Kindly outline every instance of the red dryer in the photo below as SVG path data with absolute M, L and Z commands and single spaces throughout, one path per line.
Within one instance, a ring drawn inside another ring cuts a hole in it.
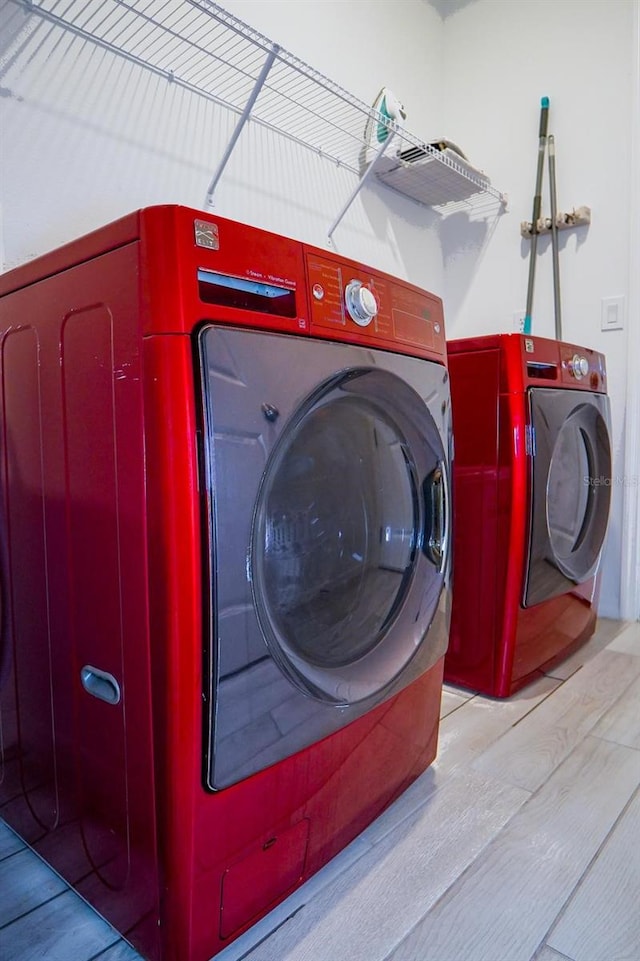
M 441 300 L 413 286 L 325 251 L 195 210 L 167 205 L 139 211 L 0 277 L 1 456 L 0 814 L 149 960 L 207 961 L 341 850 L 428 766 L 435 756 L 443 665 L 449 626 L 449 504 L 450 398 Z
M 445 680 L 497 697 L 508 697 L 587 639 L 595 629 L 599 581 L 598 571 L 607 526 L 611 489 L 610 419 L 604 356 L 590 349 L 537 337 L 501 334 L 448 342 L 455 443 L 454 480 L 454 567 L 451 636 L 445 663 Z

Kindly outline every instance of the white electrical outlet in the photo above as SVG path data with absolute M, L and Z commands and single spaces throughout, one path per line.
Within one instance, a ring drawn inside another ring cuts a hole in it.
M 625 299 L 624 296 L 601 298 L 601 331 L 618 330 L 623 329 L 624 325 L 624 313 Z
M 519 310 L 513 312 L 512 325 L 514 331 L 520 333 L 524 333 L 524 323 L 526 314 L 526 310 Z

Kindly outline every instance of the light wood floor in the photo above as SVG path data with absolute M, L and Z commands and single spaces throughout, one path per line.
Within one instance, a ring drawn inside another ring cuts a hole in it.
M 500 961 L 640 961 L 640 626 L 602 620 L 593 639 L 581 651 L 509 701 L 495 701 L 450 687 L 443 692 L 439 757 L 432 767 L 386 812 L 328 866 L 254 928 L 217 957 L 223 961 Z M 9 961 L 136 961 L 139 956 L 0 822 L 0 960 Z

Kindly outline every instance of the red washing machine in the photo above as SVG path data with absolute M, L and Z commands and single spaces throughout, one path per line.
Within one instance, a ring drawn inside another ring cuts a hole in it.
M 425 291 L 322 250 L 191 209 L 169 206 L 141 210 L 1 277 L 1 497 L 2 573 L 0 815 L 149 959 L 207 961 L 333 857 L 425 770 L 435 756 L 443 665 L 449 626 L 449 522 L 450 397 L 441 301 Z
M 508 697 L 577 647 L 594 632 L 597 610 L 599 564 L 607 526 L 611 488 L 610 420 L 604 356 L 590 349 L 537 337 L 504 334 L 453 341 L 448 344 L 455 440 L 454 497 L 454 585 L 450 643 L 445 662 L 446 680 L 497 697 Z

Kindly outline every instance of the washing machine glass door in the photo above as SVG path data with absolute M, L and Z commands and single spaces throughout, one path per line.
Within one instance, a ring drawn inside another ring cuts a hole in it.
M 397 677 L 415 653 L 418 638 L 407 621 L 411 592 L 430 594 L 430 586 L 441 584 L 445 550 L 447 482 L 444 451 L 423 399 L 393 373 L 361 367 L 330 378 L 303 403 L 291 419 L 267 465 L 256 506 L 252 551 L 254 592 L 259 619 L 269 648 L 283 671 L 308 693 L 344 705 L 376 695 Z
M 210 325 L 199 336 L 203 406 L 203 488 L 207 501 L 208 534 L 205 555 L 210 558 L 209 636 L 205 643 L 206 783 L 214 789 L 224 787 L 329 735 L 392 696 L 435 664 L 447 648 L 449 616 L 449 484 L 450 405 L 447 369 L 428 361 L 352 345 Z
M 592 577 L 598 566 L 606 532 L 610 505 L 612 464 L 610 442 L 608 397 L 579 391 L 535 389 L 530 391 L 530 406 L 535 446 L 532 457 L 531 529 L 529 565 L 525 596 L 526 607 L 562 593 Z

